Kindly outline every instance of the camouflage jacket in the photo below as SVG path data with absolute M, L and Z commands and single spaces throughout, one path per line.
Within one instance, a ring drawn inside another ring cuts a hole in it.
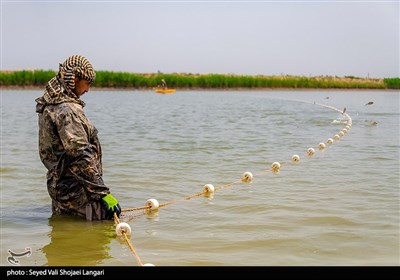
M 44 95 L 36 99 L 36 110 L 38 114 L 39 136 L 39 154 L 42 162 L 47 169 L 47 186 L 49 194 L 53 201 L 53 212 L 77 214 L 78 209 L 83 209 L 89 204 L 100 200 L 102 196 L 111 193 L 103 181 L 102 160 L 102 152 L 96 129 L 86 116 L 83 110 L 85 103 L 75 96 L 65 92 L 62 86 L 53 78 L 47 86 Z

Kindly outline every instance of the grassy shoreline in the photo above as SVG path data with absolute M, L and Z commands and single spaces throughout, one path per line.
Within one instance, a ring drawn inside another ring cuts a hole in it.
M 157 87 L 163 78 L 167 83 L 169 88 L 173 88 L 181 90 L 205 90 L 210 89 L 214 90 L 259 89 L 265 90 L 270 89 L 316 89 L 320 90 L 325 89 L 389 89 L 400 89 L 400 78 L 385 78 L 381 79 L 373 78 L 362 78 L 351 76 L 340 77 L 334 76 L 317 76 L 313 77 L 297 76 L 270 76 L 258 75 L 254 76 L 238 75 L 208 74 L 174 73 L 170 74 L 158 73 L 134 73 L 102 71 L 96 71 L 96 79 L 93 85 L 93 89 L 122 90 L 151 90 Z M 0 87 L 12 89 L 16 87 L 23 88 L 27 88 L 31 87 L 38 88 L 44 88 L 47 82 L 56 75 L 56 71 L 32 70 L 22 70 L 18 71 L 0 71 Z
M 382 88 L 289 88 L 285 87 L 279 88 L 245 88 L 239 87 L 237 88 L 227 88 L 223 89 L 213 88 L 180 88 L 176 91 L 184 92 L 185 91 L 294 91 L 298 92 L 305 91 L 319 91 L 323 92 L 340 91 L 359 91 L 363 92 L 368 91 L 396 92 L 400 92 L 398 89 Z M 125 88 L 107 87 L 98 87 L 92 86 L 89 92 L 96 91 L 111 91 L 109 92 L 118 91 L 154 91 L 156 88 L 138 88 L 130 87 L 132 88 L 123 87 Z M 20 91 L 29 90 L 33 90 L 44 91 L 45 86 L 0 86 L 0 90 Z

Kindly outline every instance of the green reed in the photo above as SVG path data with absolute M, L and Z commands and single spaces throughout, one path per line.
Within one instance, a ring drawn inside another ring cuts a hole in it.
M 96 71 L 96 79 L 93 86 L 101 88 L 130 89 L 152 89 L 160 85 L 162 78 L 166 81 L 169 88 L 188 89 L 224 89 L 247 88 L 251 89 L 264 88 L 324 89 L 396 89 L 400 88 L 400 78 L 387 78 L 383 79 L 361 78 L 350 76 L 343 77 L 329 76 L 306 77 L 304 76 L 267 76 L 259 75 L 251 76 L 245 75 L 211 74 L 174 73 L 170 74 L 158 73 L 136 73 L 103 71 Z M 44 87 L 49 80 L 56 75 L 56 72 L 51 70 L 21 70 L 19 71 L 0 71 L 0 86 L 8 86 L 23 87 L 36 86 Z
M 385 84 L 386 84 L 387 88 L 394 89 L 400 89 L 400 78 L 387 78 L 383 79 Z

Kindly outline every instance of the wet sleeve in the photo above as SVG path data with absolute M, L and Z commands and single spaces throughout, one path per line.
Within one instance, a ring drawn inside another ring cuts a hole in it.
M 91 142 L 90 129 L 88 124 L 84 122 L 84 118 L 72 110 L 64 110 L 58 114 L 57 121 L 58 132 L 66 154 L 66 164 L 68 164 L 68 169 L 84 187 L 88 197 L 92 200 L 99 200 L 104 195 L 109 194 L 109 188 L 104 183 L 102 176 L 100 152 L 95 144 Z

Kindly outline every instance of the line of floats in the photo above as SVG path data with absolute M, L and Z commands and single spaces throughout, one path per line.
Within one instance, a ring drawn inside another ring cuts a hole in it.
M 345 111 L 347 110 L 340 110 L 334 107 L 314 102 L 313 104 L 331 109 L 340 113 L 346 117 L 348 120 L 343 122 L 347 125 L 331 138 L 328 138 L 326 142 L 320 142 L 315 149 L 311 147 L 306 150 L 306 156 L 311 157 L 315 154 L 316 150 L 323 151 L 326 147 L 331 145 L 338 141 L 347 134 L 352 127 L 352 119 Z M 133 247 L 129 239 L 132 232 L 130 225 L 125 222 L 121 222 L 117 215 L 114 213 L 114 221 L 116 225 L 115 229 L 117 236 L 121 236 L 125 238 L 125 240 L 136 259 L 139 266 L 154 266 L 154 264 L 148 263 L 143 264 Z M 208 197 L 227 186 L 230 186 L 238 182 L 248 183 L 252 182 L 254 177 L 252 172 L 247 171 L 242 174 L 242 176 L 240 180 L 224 186 L 216 187 L 212 184 L 208 183 L 204 185 L 202 191 L 193 195 L 184 198 L 185 201 L 195 197 L 204 196 Z M 127 212 L 136 211 L 142 211 L 142 214 L 149 214 L 160 209 L 159 208 L 175 203 L 177 201 L 173 201 L 161 204 L 157 199 L 152 198 L 147 200 L 143 207 L 130 208 L 122 209 L 121 217 L 125 217 Z M 270 169 L 264 170 L 264 171 L 269 171 L 277 174 L 286 163 L 281 163 L 277 161 L 272 163 Z M 300 162 L 300 157 L 298 154 L 294 154 L 291 158 L 290 163 L 296 164 Z

